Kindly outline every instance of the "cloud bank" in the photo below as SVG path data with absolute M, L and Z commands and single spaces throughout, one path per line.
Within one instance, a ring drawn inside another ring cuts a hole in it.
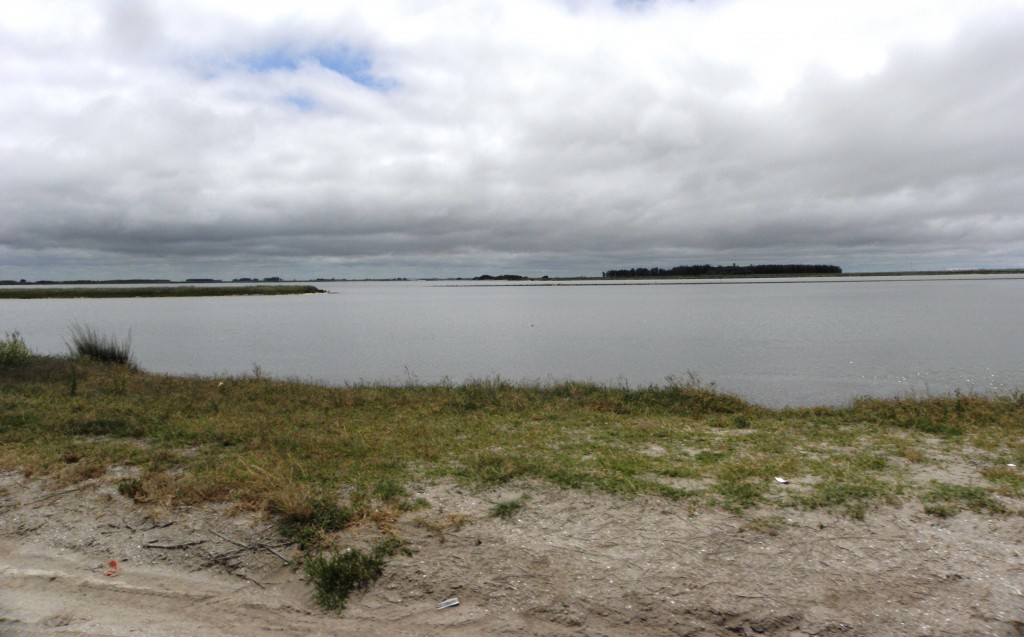
M 1024 3 L 1001 1 L 867 3 L 734 0 L 628 2 L 551 0 L 416 2 L 301 2 L 42 0 L 0 16 L 0 279 L 283 275 L 289 277 L 461 276 L 499 270 L 536 275 L 595 275 L 609 268 L 707 262 L 822 262 L 854 270 L 961 267 L 1024 267 L 1024 65 Z

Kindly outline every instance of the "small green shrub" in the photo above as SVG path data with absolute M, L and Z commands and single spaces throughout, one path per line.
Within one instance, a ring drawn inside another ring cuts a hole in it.
M 343 552 L 314 557 L 306 562 L 305 569 L 315 588 L 314 598 L 324 609 L 338 611 L 342 610 L 352 592 L 368 588 L 383 572 L 387 559 L 401 552 L 407 555 L 412 555 L 404 542 L 392 537 L 381 541 L 368 553 L 355 549 L 350 549 Z
M 87 357 L 95 361 L 134 366 L 133 357 L 131 350 L 131 332 L 122 340 L 118 340 L 116 337 L 100 333 L 90 326 L 83 326 L 76 323 L 70 327 L 72 342 L 70 346 L 73 353 L 80 357 Z
M 0 367 L 11 367 L 23 365 L 29 360 L 30 353 L 23 339 L 17 331 L 6 334 L 5 340 L 0 341 Z

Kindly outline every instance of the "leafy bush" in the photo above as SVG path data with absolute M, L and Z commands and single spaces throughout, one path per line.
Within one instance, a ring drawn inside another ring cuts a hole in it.
M 131 351 L 131 332 L 122 340 L 118 340 L 116 337 L 100 333 L 90 326 L 82 326 L 76 323 L 71 326 L 72 343 L 70 347 L 74 353 L 81 357 L 87 357 L 97 361 L 133 366 L 133 355 Z
M 5 340 L 0 341 L 0 367 L 15 366 L 21 365 L 28 361 L 30 353 L 23 339 L 17 331 L 6 334 Z

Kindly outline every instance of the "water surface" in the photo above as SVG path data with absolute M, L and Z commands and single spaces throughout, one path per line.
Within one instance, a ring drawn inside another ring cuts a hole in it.
M 772 406 L 842 404 L 859 395 L 935 395 L 953 392 L 1003 393 L 1024 387 L 1024 339 L 1019 338 L 1019 317 L 1024 315 L 1024 279 L 1011 276 L 731 280 L 676 284 L 593 284 L 529 285 L 416 282 L 354 282 L 318 284 L 332 294 L 268 297 L 0 300 L 0 331 L 19 330 L 34 351 L 65 353 L 70 323 L 77 322 L 122 335 L 130 329 L 137 362 L 148 371 L 203 375 L 251 373 L 256 365 L 267 375 L 338 384 L 365 382 L 428 383 L 499 377 L 511 381 L 553 382 L 570 379 L 629 386 L 664 384 L 669 377 L 685 379 L 690 373 L 753 401 Z

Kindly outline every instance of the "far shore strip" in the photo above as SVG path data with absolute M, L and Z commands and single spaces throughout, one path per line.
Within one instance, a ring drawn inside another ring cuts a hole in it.
M 285 285 L 203 286 L 183 285 L 181 286 L 154 286 L 97 288 L 81 287 L 56 287 L 0 289 L 0 299 L 92 298 L 176 297 L 219 296 L 262 295 L 286 295 L 326 293 L 313 285 Z

